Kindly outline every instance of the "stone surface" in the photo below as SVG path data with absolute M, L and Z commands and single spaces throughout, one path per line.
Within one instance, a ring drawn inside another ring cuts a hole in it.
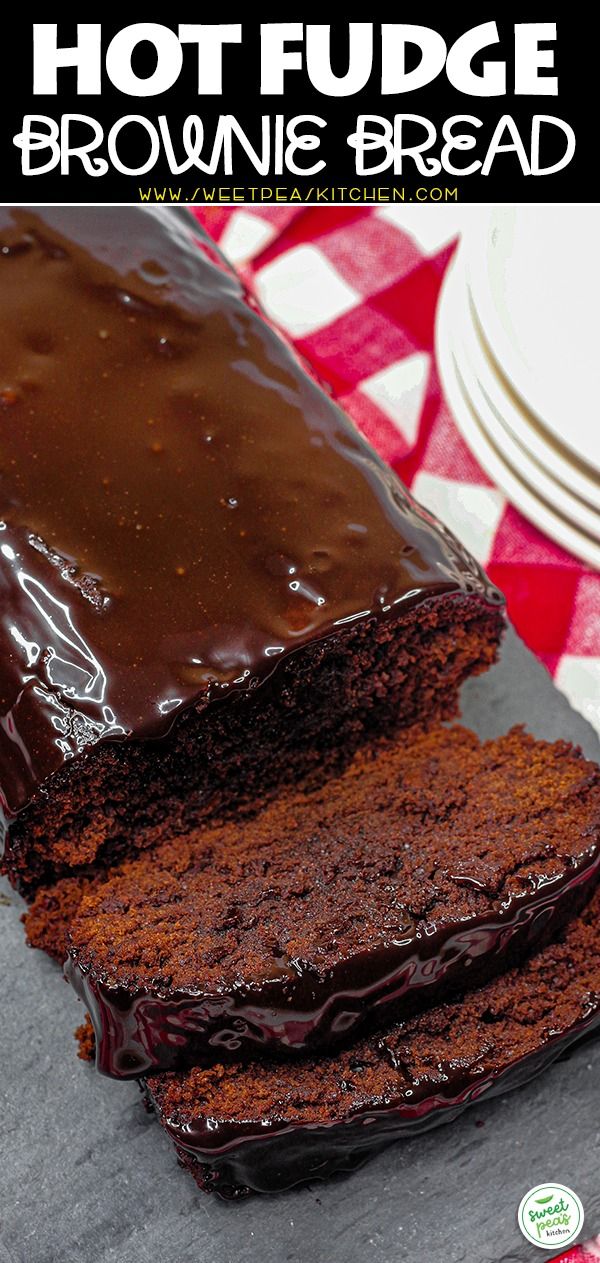
M 600 1040 L 582 1045 L 529 1087 L 466 1112 L 462 1119 L 427 1136 L 395 1146 L 351 1177 L 278 1196 L 228 1206 L 202 1195 L 179 1168 L 167 1140 L 141 1106 L 136 1085 L 105 1080 L 77 1060 L 72 1032 L 83 1011 L 51 962 L 24 946 L 19 899 L 3 885 L 0 890 L 0 946 L 5 964 L 0 976 L 0 1109 L 0 1263 L 248 1263 L 477 1263 L 533 1263 L 539 1252 L 526 1244 L 516 1225 L 517 1203 L 533 1184 L 555 1179 L 572 1187 L 583 1200 L 588 1234 L 600 1228 L 598 1077 L 600 1073 Z M 500 664 L 487 676 L 465 686 L 463 719 L 484 736 L 499 734 L 514 722 L 524 722 L 536 735 L 553 739 L 561 735 L 580 743 L 589 758 L 600 757 L 598 738 L 553 686 L 543 669 L 511 634 Z

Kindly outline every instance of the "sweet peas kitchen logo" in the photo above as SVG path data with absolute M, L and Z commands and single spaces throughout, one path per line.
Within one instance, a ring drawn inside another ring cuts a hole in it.
M 540 1248 L 556 1250 L 575 1241 L 583 1226 L 584 1214 L 581 1201 L 571 1189 L 558 1184 L 543 1184 L 533 1188 L 523 1197 L 518 1210 L 518 1222 L 522 1233 L 527 1240 Z

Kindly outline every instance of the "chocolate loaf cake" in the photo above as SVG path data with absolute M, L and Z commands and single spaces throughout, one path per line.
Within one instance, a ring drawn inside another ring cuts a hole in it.
M 494 661 L 502 625 L 501 598 L 463 548 L 419 507 L 264 320 L 188 213 L 154 207 L 0 208 L 0 317 L 3 357 L 0 391 L 0 799 L 5 870 L 22 889 L 53 880 L 74 866 L 103 863 L 237 809 L 251 811 L 278 786 L 305 777 L 323 778 L 343 766 L 361 746 L 410 724 L 453 716 L 461 681 Z
M 396 1140 L 453 1119 L 470 1104 L 526 1082 L 576 1040 L 600 1027 L 600 895 L 596 895 L 582 916 L 570 925 L 560 941 L 535 954 L 527 963 L 456 1002 L 435 1008 L 380 1035 L 361 1040 L 343 1053 L 290 1065 L 277 1062 L 212 1067 L 149 1077 L 145 1082 L 146 1092 L 183 1165 L 188 1168 L 201 1188 L 229 1198 L 255 1191 L 275 1191 L 355 1168 Z
M 482 745 L 468 729 L 439 727 L 427 732 L 409 730 L 403 740 L 372 757 L 358 756 L 342 775 L 308 794 L 288 792 L 248 821 L 199 830 L 152 848 L 103 875 L 67 879 L 39 892 L 26 919 L 30 942 L 67 957 L 66 973 L 94 1019 L 98 1069 L 119 1078 L 218 1059 L 317 1050 L 343 1038 L 368 1017 L 379 1023 L 432 1004 L 451 991 L 475 987 L 557 933 L 587 902 L 600 878 L 600 770 L 567 744 L 537 741 L 520 729 Z

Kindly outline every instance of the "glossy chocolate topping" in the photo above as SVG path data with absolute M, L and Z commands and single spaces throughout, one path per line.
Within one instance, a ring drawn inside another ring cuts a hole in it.
M 255 686 L 291 651 L 350 622 L 447 592 L 474 592 L 489 602 L 499 599 L 470 558 L 411 504 L 398 482 L 247 301 L 239 281 L 215 257 L 188 213 L 136 207 L 0 209 L 0 786 L 9 814 L 23 807 L 46 777 L 98 740 L 163 735 L 181 709 Z

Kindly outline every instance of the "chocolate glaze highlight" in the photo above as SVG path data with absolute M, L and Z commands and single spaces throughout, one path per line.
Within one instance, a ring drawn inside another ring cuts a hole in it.
M 600 876 L 600 852 L 592 846 L 566 878 L 536 881 L 535 887 L 504 901 L 496 917 L 473 916 L 408 935 L 402 943 L 370 949 L 344 960 L 321 979 L 299 961 L 290 962 L 276 979 L 218 994 L 176 990 L 162 994 L 139 988 L 133 991 L 101 981 L 69 955 L 63 971 L 89 1012 L 94 1027 L 97 1069 L 114 1078 L 128 1078 L 223 1059 L 318 1052 L 344 1040 L 365 1023 L 380 1025 L 434 1003 L 466 985 L 476 987 L 552 939 L 587 904 Z
M 1 371 L 0 378 L 0 799 L 7 817 L 25 807 L 48 777 L 98 743 L 164 735 L 179 712 L 258 685 L 294 650 L 374 614 L 379 618 L 443 593 L 474 593 L 489 605 L 501 597 L 448 533 L 435 529 L 348 421 L 246 300 L 240 281 L 221 263 L 188 213 L 131 207 L 6 209 L 0 208 Z

